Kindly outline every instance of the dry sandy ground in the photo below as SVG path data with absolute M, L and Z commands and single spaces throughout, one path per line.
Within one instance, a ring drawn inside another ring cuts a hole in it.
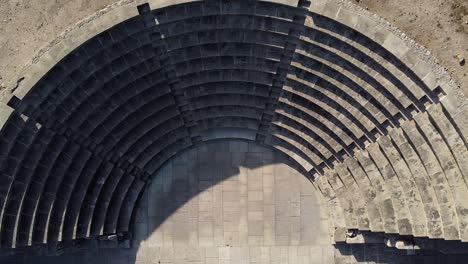
M 353 2 L 386 19 L 420 44 L 426 47 L 439 61 L 442 66 L 445 67 L 457 83 L 462 86 L 463 91 L 468 95 L 468 0 L 353 0 Z M 460 60 L 457 56 L 466 59 L 465 65 L 460 65 Z
M 18 71 L 34 57 L 38 51 L 67 29 L 71 27 L 80 20 L 103 8 L 107 5 L 118 0 L 0 0 L 0 83 L 8 84 L 16 78 Z
M 383 17 L 392 23 L 412 38 L 429 49 L 462 88 L 468 95 L 468 65 L 460 66 L 457 54 L 468 60 L 468 0 L 351 0 L 359 5 Z M 117 0 L 0 0 L 0 85 L 3 83 L 7 84 L 13 81 L 19 69 L 30 60 L 39 50 L 65 30 L 83 18 Z

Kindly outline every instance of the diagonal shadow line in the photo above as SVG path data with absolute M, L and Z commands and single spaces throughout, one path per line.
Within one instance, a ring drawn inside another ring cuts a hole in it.
M 241 166 L 250 169 L 257 169 L 266 165 L 284 163 L 296 170 L 296 165 L 291 163 L 284 154 L 277 152 L 280 156 L 271 157 L 256 149 L 246 150 L 239 155 L 237 160 L 233 161 L 232 153 L 220 146 L 222 155 L 231 155 L 229 159 L 225 159 L 218 153 L 209 153 L 203 156 L 197 155 L 197 161 L 191 164 L 181 171 L 175 171 L 174 166 L 187 165 L 187 161 L 195 157 L 185 154 L 190 152 L 189 149 L 172 158 L 170 184 L 165 183 L 163 178 L 168 175 L 168 171 L 162 170 L 159 176 L 161 185 L 166 184 L 165 190 L 160 195 L 160 209 L 157 213 L 161 214 L 142 238 L 143 240 L 151 236 L 153 231 L 158 229 L 166 220 L 172 216 L 184 205 L 208 189 L 226 180 L 239 173 Z M 140 248 L 140 240 L 135 240 L 131 248 L 114 247 L 110 248 L 103 248 L 104 244 L 97 243 L 85 248 L 66 249 L 52 253 L 62 255 L 56 256 L 47 256 L 48 252 L 36 252 L 26 249 L 17 249 L 14 253 L 6 251 L 0 251 L 0 263 L 10 264 L 43 263 L 112 263 L 142 263 L 136 259 Z M 407 255 L 406 251 L 389 248 L 382 244 L 336 244 L 334 253 L 328 252 L 335 255 L 335 261 L 344 261 L 348 263 L 370 262 L 391 263 L 463 263 L 468 254 L 449 254 L 445 255 L 434 251 L 420 250 L 415 252 L 415 255 Z M 190 173 L 198 175 L 196 180 L 197 186 L 191 188 L 194 181 L 189 178 Z M 212 164 L 225 162 L 220 170 L 214 170 Z M 199 186 L 199 181 L 206 181 L 207 185 Z M 139 211 L 146 209 L 140 203 Z M 182 174 L 186 176 L 179 178 L 172 178 Z M 197 150 L 202 146 L 191 148 Z M 138 218 L 146 217 L 140 214 Z M 264 145 L 254 144 L 263 147 Z M 218 140 L 222 142 L 227 140 Z

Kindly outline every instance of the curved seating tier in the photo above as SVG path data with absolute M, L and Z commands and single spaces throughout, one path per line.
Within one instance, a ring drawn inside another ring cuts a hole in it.
M 414 56 L 406 46 L 396 54 L 387 44 L 395 39 L 372 39 L 352 27 L 336 21 L 328 15 L 316 12 L 308 1 L 298 1 L 298 6 L 264 1 L 222 1 L 190 2 L 152 10 L 147 4 L 138 7 L 140 14 L 113 26 L 90 39 L 57 62 L 29 91 L 15 92 L 6 105 L 0 104 L 0 206 L 0 247 L 17 247 L 131 233 L 138 199 L 152 177 L 165 162 L 187 148 L 206 141 L 228 138 L 242 138 L 269 145 L 288 156 L 322 193 L 327 200 L 336 230 L 353 229 L 439 239 L 468 241 L 468 154 L 464 135 L 446 107 L 446 91 L 431 81 L 431 74 L 408 62 Z
M 329 200 L 346 201 L 350 204 L 341 203 L 340 211 L 345 215 L 350 215 L 349 219 L 359 219 L 363 211 L 367 212 L 369 220 L 369 226 L 352 223 L 344 223 L 341 227 L 407 235 L 418 237 L 441 238 L 448 240 L 459 240 L 466 241 L 467 219 L 466 215 L 468 188 L 462 169 L 463 163 L 458 163 L 447 137 L 448 130 L 452 130 L 451 137 L 460 144 L 462 140 L 443 112 L 440 103 L 429 107 L 428 112 L 417 114 L 414 120 L 405 122 L 401 128 L 392 129 L 388 135 L 379 138 L 376 142 L 371 144 L 364 150 L 358 151 L 355 156 L 346 158 L 344 162 L 336 165 L 334 169 L 320 177 L 325 179 L 318 181 L 318 188 L 326 193 Z M 366 202 L 363 209 L 359 203 L 363 198 Z M 353 174 L 353 179 L 349 179 L 349 174 Z M 360 192 L 353 192 L 349 190 L 360 190 Z

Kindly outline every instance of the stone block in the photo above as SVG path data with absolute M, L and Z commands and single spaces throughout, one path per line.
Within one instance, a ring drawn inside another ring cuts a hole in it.
M 340 228 L 335 227 L 334 233 L 333 237 L 335 242 L 346 242 L 347 234 L 346 236 L 347 230 L 347 229 L 342 227 Z

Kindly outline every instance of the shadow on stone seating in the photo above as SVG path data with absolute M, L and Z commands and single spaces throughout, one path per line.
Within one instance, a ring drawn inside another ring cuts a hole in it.
M 137 263 L 137 255 L 140 248 L 140 243 L 147 238 L 178 210 L 182 208 L 189 201 L 207 189 L 224 181 L 240 173 L 240 167 L 251 169 L 260 168 L 271 164 L 284 163 L 298 171 L 302 168 L 286 155 L 268 146 L 260 145 L 251 141 L 239 140 L 215 140 L 185 150 L 179 153 L 163 165 L 154 178 L 152 183 L 149 183 L 137 203 L 137 211 L 132 222 L 133 229 L 131 233 L 126 235 L 127 240 L 123 241 L 112 240 L 94 239 L 69 241 L 64 243 L 42 245 L 13 249 L 0 249 L 0 264 L 21 264 L 64 263 L 68 264 L 99 263 L 120 263 L 124 264 Z M 141 220 L 146 221 L 146 213 L 148 213 L 148 206 L 157 208 L 157 215 L 151 223 L 147 223 L 148 229 L 142 235 L 137 226 Z M 160 185 L 162 192 L 155 204 L 147 204 L 148 189 L 154 189 L 154 184 Z M 233 145 L 229 142 L 243 142 L 246 144 Z M 213 152 L 213 145 L 216 146 L 216 152 Z M 200 182 L 209 183 L 201 186 Z M 265 153 L 264 149 L 272 149 Z M 211 148 L 204 146 L 212 144 Z M 189 161 L 196 158 L 196 162 Z M 235 148 L 240 146 L 241 149 L 231 149 Z M 217 166 L 212 166 L 214 162 Z
M 158 199 L 159 204 L 145 204 L 149 194 L 145 192 L 138 204 L 139 212 L 135 218 L 132 241 L 110 241 L 96 240 L 74 241 L 64 244 L 27 248 L 0 250 L 0 264 L 53 264 L 114 263 L 119 264 L 148 263 L 137 261 L 141 242 L 150 237 L 164 222 L 189 201 L 207 189 L 226 180 L 239 173 L 240 166 L 252 169 L 272 164 L 285 163 L 296 170 L 299 166 L 283 155 L 269 156 L 262 152 L 260 147 L 255 144 L 248 144 L 248 149 L 237 152 L 243 154 L 233 159 L 231 146 L 220 141 L 215 152 L 210 153 L 210 148 L 204 148 L 203 145 L 187 150 L 171 159 L 170 171 L 164 171 L 170 166 L 164 165 L 158 174 L 159 178 L 154 180 L 153 184 L 159 184 L 162 191 Z M 416 250 L 413 255 L 408 255 L 408 251 L 390 248 L 383 244 L 336 244 L 335 249 L 335 263 L 427 263 L 431 264 L 454 263 L 465 263 L 468 258 L 468 254 L 442 254 L 436 251 L 424 250 Z M 156 207 L 158 216 L 154 220 L 145 232 L 141 233 L 141 229 L 137 228 L 140 219 L 145 217 L 145 213 L 149 213 L 148 206 Z M 203 181 L 210 184 L 200 186 L 199 181 Z M 191 174 L 196 175 L 195 183 L 190 177 Z M 197 162 L 186 162 L 193 158 L 197 158 Z M 217 162 L 216 169 L 208 165 Z M 190 164 L 186 167 L 174 168 L 185 164 Z M 156 259 L 154 263 L 163 263 Z M 170 184 L 165 183 L 169 178 Z M 229 158 L 223 154 L 231 155 Z M 148 189 L 152 188 L 150 183 Z M 200 155 L 200 151 L 205 153 Z
M 384 244 L 350 244 L 340 243 L 335 245 L 335 248 L 340 252 L 341 256 L 336 257 L 336 263 L 355 263 L 356 261 L 359 263 L 374 263 L 423 264 L 444 264 L 448 263 L 459 264 L 465 263 L 468 258 L 468 253 L 462 254 L 443 254 L 437 251 L 429 250 L 416 250 L 412 252 L 389 247 Z
M 348 26 L 332 20 L 332 19 L 319 15 L 315 14 L 310 14 L 312 17 L 317 27 L 322 28 L 346 37 L 347 38 L 352 41 L 358 42 L 359 44 L 364 46 L 370 49 L 377 54 L 382 57 L 386 59 L 389 63 L 393 64 L 396 68 L 400 70 L 409 78 L 413 81 L 424 90 L 433 97 L 435 96 L 421 79 L 407 66 L 399 59 L 393 54 L 368 37 L 361 33 L 355 30 L 351 30 Z M 382 68 L 373 68 L 377 71 L 386 74 L 383 76 L 388 76 L 388 72 Z M 348 55 L 353 56 L 352 53 Z

